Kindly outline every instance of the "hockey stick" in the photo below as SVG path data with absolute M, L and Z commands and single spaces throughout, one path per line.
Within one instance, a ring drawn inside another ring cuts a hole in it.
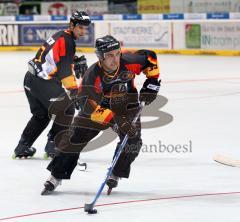
M 97 210 L 95 209 L 93 209 L 95 205 L 103 190 L 104 186 L 105 186 L 108 179 L 112 173 L 112 171 L 115 165 L 119 158 L 121 153 L 125 146 L 128 139 L 128 135 L 126 134 L 121 144 L 120 145 L 115 157 L 112 162 L 109 168 L 108 169 L 107 173 L 104 180 L 99 189 L 96 195 L 95 196 L 94 200 L 89 204 L 85 203 L 84 207 L 84 211 L 90 213 L 88 214 L 93 214 L 97 213 Z M 139 117 L 144 105 L 145 104 L 141 103 L 140 108 L 137 113 L 132 122 L 134 125 Z
M 240 160 L 238 160 L 231 158 L 230 157 L 218 154 L 216 154 L 213 156 L 213 160 L 221 164 L 233 167 L 240 167 Z

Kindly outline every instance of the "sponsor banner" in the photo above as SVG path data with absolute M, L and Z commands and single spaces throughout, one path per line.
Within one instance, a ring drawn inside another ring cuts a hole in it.
M 112 23 L 111 26 L 111 31 L 110 33 L 114 36 L 120 41 L 122 42 L 124 47 L 146 47 L 159 48 L 168 49 L 170 44 L 170 24 L 168 23 L 150 22 L 133 22 L 129 23 L 127 22 L 123 22 L 121 23 Z
M 90 18 L 92 20 L 103 20 L 103 16 L 101 15 L 91 15 Z
M 224 50 L 240 50 L 240 26 L 239 22 L 235 22 L 227 23 L 228 22 L 219 23 L 213 22 L 215 23 L 201 23 L 201 49 L 205 49 Z
M 169 13 L 170 11 L 170 0 L 137 0 L 137 4 L 138 12 L 139 14 L 143 13 Z
M 104 14 L 108 12 L 108 2 L 106 1 L 88 1 L 64 2 L 58 1 L 60 2 L 42 2 L 41 5 L 41 11 L 43 15 L 61 15 L 66 16 L 72 14 L 72 12 L 78 10 L 82 10 L 86 11 L 89 15 L 99 15 Z
M 198 20 L 199 19 L 200 20 L 208 18 L 207 17 L 205 13 L 185 13 L 184 15 L 184 19 L 189 20 Z
M 185 36 L 186 48 L 193 49 L 200 49 L 201 47 L 201 25 L 199 24 L 185 24 Z
M 20 15 L 16 16 L 16 21 L 33 21 L 34 19 L 33 15 Z
M 82 10 L 86 11 L 89 15 L 100 15 L 108 13 L 108 1 L 106 0 L 104 0 L 99 1 L 81 1 L 69 2 L 69 14 L 72 14 L 73 11 L 78 10 Z
M 163 15 L 161 14 L 142 14 L 142 19 L 145 20 L 162 20 L 163 19 Z
M 69 11 L 69 4 L 68 6 L 67 2 L 42 2 L 41 5 L 41 11 L 43 15 L 61 16 L 67 16 Z
M 40 15 L 41 13 L 41 3 L 39 2 L 22 2 L 19 6 L 19 14 L 22 15 Z
M 142 16 L 138 14 L 124 14 L 123 16 L 123 20 L 141 20 L 142 18 Z
M 183 20 L 184 18 L 184 14 L 175 13 L 173 14 L 163 14 L 163 19 L 166 20 Z
M 47 15 L 34 15 L 33 18 L 34 16 L 34 21 L 51 21 L 51 16 Z
M 230 13 L 230 19 L 240 19 L 240 13 Z
M 0 16 L 4 16 L 4 3 L 0 3 Z
M 50 25 L 46 24 L 36 24 L 32 25 L 24 24 L 25 25 L 20 25 L 20 45 L 25 46 L 38 46 L 40 45 L 56 32 L 67 29 L 69 25 L 59 24 Z M 88 34 L 80 39 L 81 40 L 76 41 L 77 46 L 94 46 L 94 28 L 93 24 L 89 26 L 88 27 Z
M 15 46 L 19 45 L 19 38 L 18 25 L 14 25 L 12 24 L 10 25 L 0 25 L 0 45 L 3 46 Z
M 207 13 L 207 19 L 229 19 L 229 13 Z
M 8 16 L 12 16 L 12 15 L 14 16 L 19 14 L 19 9 L 16 3 L 1 3 L 0 6 L 0 15 Z
M 103 15 L 103 20 L 122 20 L 122 15 L 120 14 L 107 14 Z
M 137 0 L 125 0 L 121 1 L 117 0 L 109 0 L 108 9 L 108 13 L 115 14 L 138 14 L 137 9 Z
M 58 21 L 61 20 L 59 21 L 65 20 L 63 21 L 67 20 L 67 16 L 63 15 L 52 15 L 51 18 L 52 21 Z
M 198 13 L 217 12 L 240 12 L 240 1 L 238 0 L 171 0 L 170 11 L 174 13 L 175 12 L 180 13 L 178 12 L 191 13 Z
M 0 21 L 3 22 L 14 22 L 15 20 L 15 16 L 0 16 Z

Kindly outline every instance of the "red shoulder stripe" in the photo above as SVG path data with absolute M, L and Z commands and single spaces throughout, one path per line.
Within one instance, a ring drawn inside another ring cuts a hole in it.
M 64 37 L 60 37 L 56 42 L 53 47 L 53 56 L 54 60 L 56 63 L 59 62 L 61 56 L 65 56 L 66 54 L 66 46 Z

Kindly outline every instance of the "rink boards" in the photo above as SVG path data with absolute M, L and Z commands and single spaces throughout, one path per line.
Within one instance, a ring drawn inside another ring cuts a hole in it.
M 145 20 L 141 21 L 133 20 L 121 21 L 117 20 L 107 21 L 94 21 L 92 25 L 88 27 L 88 34 L 79 40 L 77 43 L 78 50 L 82 52 L 94 52 L 94 42 L 96 38 L 108 34 L 115 36 L 122 44 L 123 48 L 131 49 L 146 48 L 154 49 L 158 54 L 179 54 L 202 55 L 207 55 L 240 56 L 240 25 L 239 20 L 231 20 L 217 19 L 215 20 Z M 0 51 L 17 51 L 34 50 L 53 34 L 58 31 L 68 28 L 66 21 L 22 21 L 17 21 L 9 22 L 5 21 L 0 26 Z

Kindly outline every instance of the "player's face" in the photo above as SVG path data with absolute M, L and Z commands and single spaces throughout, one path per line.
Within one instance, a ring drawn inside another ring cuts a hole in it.
M 86 35 L 87 33 L 87 27 L 85 26 L 77 25 L 73 28 L 73 32 L 76 39 L 78 39 L 82 36 Z
M 104 54 L 104 59 L 102 63 L 104 69 L 108 71 L 114 71 L 118 68 L 120 63 L 121 51 L 120 49 L 118 49 L 105 53 Z

